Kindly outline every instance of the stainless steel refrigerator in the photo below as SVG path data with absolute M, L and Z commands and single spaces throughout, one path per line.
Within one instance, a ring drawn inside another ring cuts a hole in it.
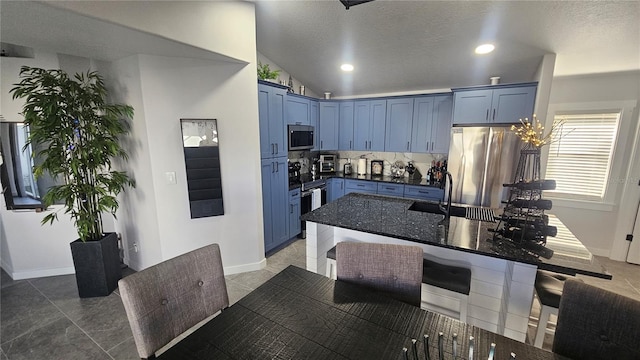
M 473 126 L 453 126 L 451 133 L 451 140 L 448 158 L 448 169 L 453 179 L 452 202 L 494 208 L 503 207 L 502 201 L 508 201 L 508 188 L 504 188 L 503 184 L 512 182 L 519 158 L 522 142 L 508 126 L 483 127 Z

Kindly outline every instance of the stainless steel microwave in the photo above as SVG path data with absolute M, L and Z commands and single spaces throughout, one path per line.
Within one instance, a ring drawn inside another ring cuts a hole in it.
M 288 148 L 290 151 L 301 150 L 306 150 L 314 148 L 314 127 L 306 125 L 288 125 Z

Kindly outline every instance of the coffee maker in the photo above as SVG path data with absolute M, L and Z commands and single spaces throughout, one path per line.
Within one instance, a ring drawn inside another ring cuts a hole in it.
M 288 167 L 289 183 L 298 183 L 300 182 L 301 170 L 301 166 L 300 162 L 289 162 Z

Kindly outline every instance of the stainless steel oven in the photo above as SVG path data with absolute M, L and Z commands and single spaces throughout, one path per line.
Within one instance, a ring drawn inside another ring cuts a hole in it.
M 323 179 L 318 179 L 302 183 L 301 192 L 301 215 L 309 212 L 325 204 L 327 200 L 326 193 L 326 181 Z M 302 230 L 301 237 L 306 239 L 306 222 L 302 220 L 301 227 Z M 313 196 L 315 190 L 319 190 L 320 192 L 318 196 Z

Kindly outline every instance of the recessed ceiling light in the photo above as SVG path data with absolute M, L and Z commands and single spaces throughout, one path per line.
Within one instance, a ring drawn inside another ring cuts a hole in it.
M 354 66 L 350 64 L 342 64 L 340 68 L 341 68 L 342 71 L 349 72 L 354 70 Z
M 492 52 L 495 48 L 496 47 L 492 44 L 482 44 L 475 49 L 475 53 L 478 54 L 486 54 Z

